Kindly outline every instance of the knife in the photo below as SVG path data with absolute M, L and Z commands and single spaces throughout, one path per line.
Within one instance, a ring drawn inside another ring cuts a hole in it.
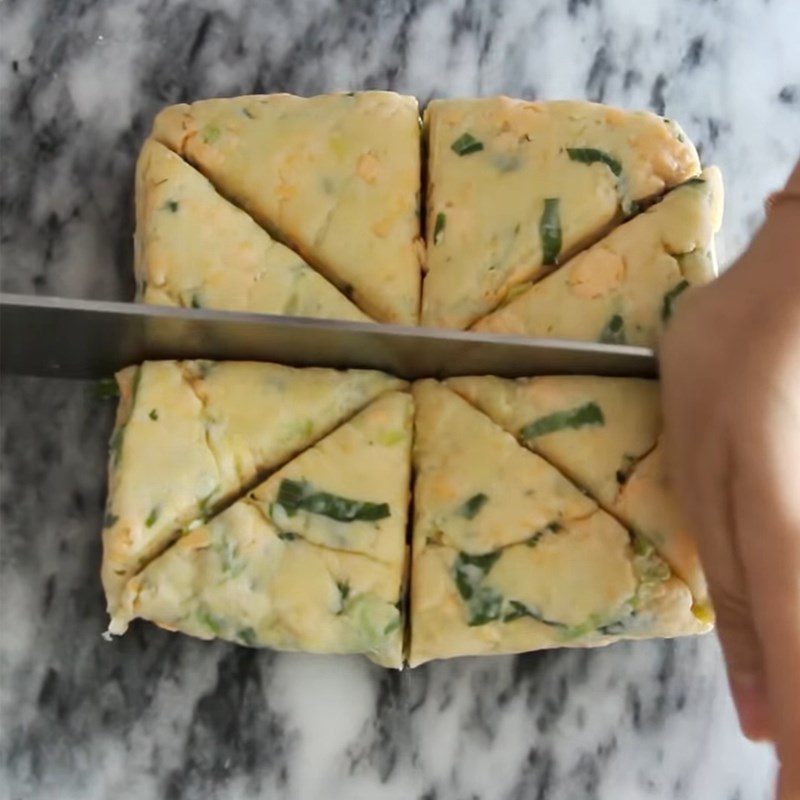
M 0 293 L 0 369 L 3 373 L 81 379 L 107 378 L 120 368 L 147 360 L 168 359 L 256 360 L 277 362 L 289 365 L 380 369 L 406 379 L 481 374 L 515 377 L 543 374 L 590 374 L 616 376 L 656 377 L 658 365 L 653 351 L 646 348 L 551 339 L 519 337 L 446 330 L 212 310 L 167 307 L 121 302 L 73 299 Z

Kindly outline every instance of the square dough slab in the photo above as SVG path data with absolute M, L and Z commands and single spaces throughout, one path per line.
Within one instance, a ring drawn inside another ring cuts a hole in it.
M 431 380 L 413 384 L 416 407 L 414 457 L 416 477 L 414 492 L 415 512 L 412 544 L 410 665 L 414 666 L 434 658 L 495 653 L 511 653 L 559 646 L 596 646 L 620 639 L 672 636 L 703 632 L 710 627 L 692 615 L 692 594 L 646 540 L 632 534 L 542 458 L 523 447 L 511 435 L 453 391 Z
M 487 415 L 526 447 L 545 458 L 599 501 L 601 505 L 654 545 L 659 553 L 692 591 L 695 613 L 704 620 L 713 618 L 705 580 L 696 546 L 683 520 L 667 479 L 661 439 L 662 423 L 658 382 L 638 379 L 580 376 L 552 376 L 513 380 L 485 376 L 449 379 L 447 385 Z
M 204 525 L 183 536 L 128 583 L 110 630 L 119 633 L 137 616 L 203 639 L 221 638 L 252 646 L 325 653 L 363 653 L 384 666 L 402 667 L 404 624 L 402 607 L 407 548 L 405 540 L 409 494 L 413 404 L 409 393 L 391 392 L 380 397 L 350 420 L 272 475 L 268 480 Z
M 313 269 L 297 254 L 273 238 L 247 214 L 219 195 L 207 179 L 180 157 L 153 139 L 147 139 L 137 162 L 136 183 L 137 228 L 135 238 L 135 267 L 139 297 L 144 303 L 350 320 L 365 322 L 370 319 L 328 281 Z
M 722 181 L 718 168 L 712 167 L 670 192 L 662 200 L 570 260 L 563 266 L 528 288 L 519 287 L 507 304 L 477 322 L 472 330 L 538 337 L 542 336 L 654 347 L 685 289 L 710 282 L 716 275 L 714 236 L 721 226 L 723 198 Z
M 255 220 L 288 245 L 343 292 L 365 313 L 377 321 L 413 325 L 418 321 L 422 254 L 419 213 L 421 171 L 419 113 L 417 99 L 389 92 L 371 91 L 304 98 L 282 94 L 213 99 L 168 107 L 156 117 L 152 135 L 201 171 L 223 195 L 249 213 Z
M 501 97 L 435 101 L 424 112 L 428 135 L 427 254 L 421 319 L 424 325 L 465 329 L 497 308 L 514 287 L 536 279 L 606 233 L 608 229 L 639 209 L 643 202 L 701 172 L 696 150 L 677 124 L 647 112 L 630 112 L 594 103 L 573 101 L 531 102 Z
M 110 614 L 115 612 L 124 583 L 191 525 L 206 518 L 257 481 L 259 477 L 305 450 L 384 392 L 404 386 L 404 382 L 379 372 L 362 370 L 300 369 L 265 363 L 189 361 L 161 361 L 125 369 L 117 375 L 121 397 L 110 445 L 108 498 L 103 539 L 102 577 Z

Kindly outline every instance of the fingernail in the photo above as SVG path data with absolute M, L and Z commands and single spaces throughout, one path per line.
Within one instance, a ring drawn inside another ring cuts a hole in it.
M 740 674 L 731 677 L 731 688 L 741 728 L 746 737 L 754 741 L 773 740 L 769 716 L 766 688 L 762 676 L 755 674 Z

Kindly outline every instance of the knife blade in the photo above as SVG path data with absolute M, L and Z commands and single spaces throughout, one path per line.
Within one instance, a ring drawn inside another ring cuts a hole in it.
M 0 371 L 5 373 L 80 379 L 106 378 L 122 367 L 147 360 L 166 359 L 258 360 L 301 366 L 380 369 L 407 379 L 475 374 L 490 374 L 506 377 L 565 373 L 641 377 L 657 376 L 657 363 L 653 351 L 646 348 L 549 339 L 537 339 L 457 331 L 211 310 L 164 307 L 133 303 L 62 298 L 1 293 L 0 298 Z

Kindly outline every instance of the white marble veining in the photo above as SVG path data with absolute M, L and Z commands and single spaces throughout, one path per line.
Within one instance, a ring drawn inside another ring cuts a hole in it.
M 385 672 L 360 659 L 278 654 L 199 642 L 144 626 L 110 644 L 99 638 L 105 624 L 98 574 L 105 449 L 112 412 L 85 384 L 9 377 L 2 384 L 2 539 L 0 545 L 0 797 L 72 800 L 98 798 L 279 798 L 289 800 L 572 800 L 576 798 L 711 800 L 761 800 L 769 796 L 775 762 L 768 748 L 747 743 L 738 732 L 715 638 L 626 644 L 595 651 L 569 651 L 436 663 L 400 674 Z M 534 98 L 585 97 L 666 114 L 682 123 L 708 163 L 718 163 L 726 173 L 727 209 L 720 250 L 728 262 L 744 247 L 761 217 L 763 199 L 790 171 L 800 143 L 800 51 L 795 44 L 800 12 L 796 0 L 549 0 L 407 0 L 310 0 L 262 2 L 135 0 L 7 0 L 0 4 L 0 98 L 2 102 L 2 179 L 0 189 L 3 290 L 124 299 L 131 296 L 132 167 L 155 110 L 167 103 L 218 94 L 279 91 L 303 93 L 370 87 L 408 91 L 421 97 L 503 93 Z

